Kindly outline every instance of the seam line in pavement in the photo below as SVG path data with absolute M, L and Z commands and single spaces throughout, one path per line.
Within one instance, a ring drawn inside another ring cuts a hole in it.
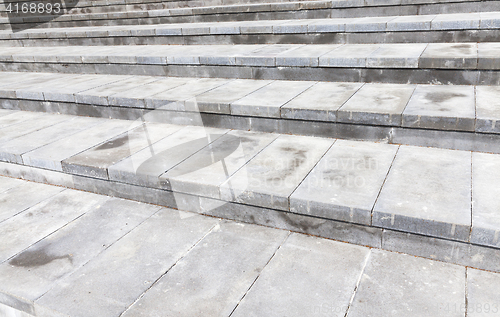
M 364 272 L 369 261 L 372 251 L 372 249 L 370 249 L 369 252 L 366 257 L 361 271 L 357 281 L 351 297 L 346 311 L 344 317 L 347 317 L 349 313 L 349 311 L 354 301 L 356 293 L 359 288 Z

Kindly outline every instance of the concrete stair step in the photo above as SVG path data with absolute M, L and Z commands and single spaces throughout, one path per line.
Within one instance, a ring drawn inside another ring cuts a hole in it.
M 150 25 L 81 27 L 70 28 L 30 29 L 14 33 L 7 31 L 0 32 L 0 46 L 24 46 L 67 45 L 94 45 L 197 44 L 290 44 L 399 43 L 490 42 L 498 42 L 500 37 L 500 12 L 484 12 L 480 13 L 404 16 L 330 19 L 279 20 L 257 21 L 190 23 Z
M 500 1 L 457 1 L 452 3 L 448 1 L 440 2 L 435 1 L 402 5 L 400 0 L 384 2 L 381 6 L 377 1 L 366 2 L 357 0 L 349 1 L 341 0 L 337 1 L 323 0 L 309 1 L 262 3 L 185 8 L 179 8 L 156 10 L 146 10 L 126 11 L 60 15 L 54 18 L 49 15 L 39 16 L 20 14 L 9 18 L 5 17 L 1 18 L 0 25 L 1 29 L 11 29 L 11 24 L 15 30 L 32 27 L 66 27 L 150 24 L 196 22 L 209 22 L 255 20 L 310 19 L 367 17 L 451 13 L 463 13 L 500 11 Z
M 371 246 L 389 245 L 394 250 L 451 262 L 458 261 L 474 267 L 499 270 L 500 243 L 497 236 L 500 220 L 497 214 L 500 183 L 500 156 L 496 154 L 319 138 L 212 128 L 65 116 L 53 114 L 38 114 L 45 120 L 54 119 L 54 125 L 19 135 L 23 121 L 0 129 L 1 175 L 47 183 L 102 194 L 130 199 L 231 219 L 288 229 Z M 0 127 L 9 120 L 25 113 L 13 111 L 0 117 Z M 58 139 L 42 139 L 42 135 L 53 135 L 60 126 Z M 22 159 L 16 163 L 9 161 L 6 154 L 12 154 Z M 458 251 L 459 257 L 449 254 L 450 247 Z
M 214 127 L 362 140 L 487 152 L 500 153 L 500 114 L 499 110 L 500 90 L 499 86 L 463 86 L 388 84 L 336 83 L 307 81 L 286 81 L 231 79 L 202 79 L 167 77 L 115 75 L 81 75 L 30 73 L 2 73 L 0 81 L 0 108 L 82 115 L 86 116 L 133 120 L 140 119 L 151 122 L 188 124 Z
M 500 81 L 500 45 L 496 43 L 417 43 L 415 44 L 343 44 L 308 45 L 286 44 L 258 45 L 167 45 L 130 46 L 125 51 L 123 46 L 88 47 L 72 46 L 62 46 L 41 49 L 37 47 L 0 47 L 0 70 L 5 71 L 50 72 L 70 73 L 152 75 L 164 75 L 176 77 L 210 77 L 251 79 L 331 81 L 428 84 L 487 85 L 498 85 Z

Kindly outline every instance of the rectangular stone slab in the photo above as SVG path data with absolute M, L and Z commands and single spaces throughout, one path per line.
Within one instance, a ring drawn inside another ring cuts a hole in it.
M 476 89 L 476 132 L 495 133 L 500 133 L 500 87 L 496 86 L 477 86 Z
M 375 206 L 373 214 L 373 225 L 380 227 L 463 241 L 468 241 L 471 227 L 471 152 L 429 148 L 423 148 L 408 146 L 401 146 Z
M 319 57 L 341 46 L 341 44 L 329 45 L 321 45 L 306 45 L 284 53 L 282 53 L 276 56 L 276 66 L 304 67 L 317 67 L 319 64 Z
M 428 44 L 419 43 L 417 44 L 385 44 L 368 56 L 366 66 L 372 68 L 418 68 L 419 64 L 419 59 Z
M 13 139 L 42 129 L 48 127 L 56 125 L 60 123 L 71 119 L 71 116 L 63 115 L 58 115 L 51 114 L 47 115 L 43 115 L 33 119 L 21 122 L 17 124 L 13 125 L 0 129 L 0 143 L 2 143 Z
M 288 231 L 274 230 L 259 226 L 229 222 L 222 222 L 220 226 L 216 228 L 209 234 L 163 277 L 132 307 L 123 315 L 124 317 L 135 316 L 149 316 L 159 311 L 166 315 L 207 316 L 229 316 L 276 251 L 287 235 Z M 200 298 L 210 298 L 211 300 L 200 300 Z
M 295 97 L 312 86 L 315 82 L 307 81 L 275 81 L 270 84 L 236 101 L 231 104 L 231 114 L 236 115 L 258 116 L 269 117 L 280 117 L 280 108 Z
M 221 196 L 223 200 L 288 211 L 290 206 L 288 198 L 334 142 L 333 140 L 308 137 L 282 135 L 273 142 L 225 182 L 220 188 Z
M 0 129 L 2 129 L 9 126 L 33 119 L 38 119 L 48 114 L 44 113 L 30 112 L 22 111 L 16 111 L 16 112 L 3 116 L 0 117 Z
M 378 44 L 348 44 L 340 47 L 330 52 L 319 57 L 319 67 L 366 67 L 366 62 L 368 57 L 381 46 Z
M 142 124 L 137 121 L 114 120 L 110 120 L 102 124 L 95 126 L 88 131 L 80 132 L 71 136 L 52 143 L 29 152 L 22 155 L 23 161 L 26 165 L 34 166 L 53 170 L 62 171 L 61 162 L 66 159 L 91 148 L 125 132 L 133 129 Z
M 89 202 L 85 204 L 77 200 L 68 206 L 76 207 L 75 211 L 85 212 L 85 214 L 52 234 L 39 241 L 0 266 L 0 289 L 33 301 L 40 297 L 65 278 L 75 272 L 141 223 L 159 210 L 159 206 L 149 205 L 132 201 L 96 195 L 75 191 L 71 191 L 80 195 L 79 199 L 88 198 Z M 93 208 L 88 208 L 95 199 L 94 196 L 100 197 L 105 200 L 98 205 L 93 204 Z
M 360 123 L 376 125 L 401 126 L 402 114 L 415 88 L 415 85 L 383 84 L 366 84 L 349 99 L 337 112 L 337 121 L 349 123 Z
M 2 193 L 10 189 L 24 184 L 25 182 L 19 179 L 7 177 L 2 177 L 4 176 L 0 177 L 0 193 Z
M 419 68 L 444 69 L 477 69 L 477 61 L 478 57 L 477 48 L 477 44 L 473 43 L 430 43 L 421 56 L 419 64 Z
M 363 84 L 359 83 L 339 83 L 319 82 L 296 97 L 281 107 L 281 117 L 291 119 L 313 120 L 326 121 L 337 121 L 337 110 L 358 91 Z
M 465 268 L 461 266 L 438 262 L 413 256 L 372 249 L 368 262 L 361 278 L 353 300 L 349 309 L 349 317 L 376 316 L 387 316 L 391 315 L 412 317 L 423 316 L 439 316 L 454 317 L 465 316 L 460 311 L 460 307 L 465 307 Z M 458 307 L 456 311 L 445 307 Z
M 500 247 L 500 216 L 498 212 L 500 206 L 500 202 L 498 198 L 500 194 L 500 156 L 486 153 L 472 153 L 472 166 L 473 171 L 472 178 L 472 195 L 473 199 L 472 212 L 472 221 L 471 242 L 474 243 L 496 247 Z
M 257 316 L 287 316 L 291 317 L 314 316 L 319 311 L 325 311 L 326 307 L 332 307 L 327 316 L 343 317 L 346 313 L 357 282 L 363 270 L 363 266 L 369 256 L 369 249 L 353 245 L 336 242 L 323 239 L 319 240 L 308 236 L 292 233 L 261 273 L 258 279 L 240 303 L 232 315 L 236 317 Z
M 62 167 L 64 172 L 72 174 L 108 179 L 107 168 L 112 165 L 126 158 L 143 149 L 151 147 L 155 143 L 164 138 L 180 130 L 182 126 L 154 123 L 146 123 L 138 127 L 113 138 L 101 144 L 62 161 Z
M 219 220 L 172 210 L 163 209 L 144 222 L 107 249 L 96 258 L 87 263 L 84 267 L 73 274 L 63 283 L 57 285 L 35 302 L 41 305 L 74 316 L 118 316 L 148 289 L 167 271 L 219 222 Z M 75 306 L 75 300 L 80 304 Z
M 500 275 L 496 273 L 467 268 L 467 298 L 468 302 L 467 309 L 467 317 L 478 317 L 486 315 L 496 315 L 500 311 L 498 296 L 500 281 Z
M 259 133 L 236 131 L 231 131 L 187 159 L 161 176 L 159 180 L 163 183 L 170 183 L 170 187 L 172 191 L 186 193 L 220 199 L 219 186 L 227 180 L 232 175 L 279 136 L 275 134 Z
M 499 56 L 500 48 L 500 43 L 478 43 L 478 69 L 492 70 L 496 70 L 500 69 L 500 60 Z
M 148 147 L 113 165 L 108 168 L 109 179 L 142 186 L 157 188 L 171 188 L 169 183 L 162 184 L 159 179 L 159 176 L 166 172 L 223 135 L 229 131 L 227 130 L 192 126 L 188 126 Z
M 454 86 L 432 85 L 418 85 L 407 106 L 403 113 L 403 121 L 402 125 L 406 127 L 424 128 L 444 130 L 474 131 L 475 119 L 475 94 L 473 86 Z
M 315 216 L 324 218 L 371 225 L 371 212 L 397 152 L 398 147 L 394 145 L 338 140 L 335 143 L 290 197 L 290 210 L 295 213 Z

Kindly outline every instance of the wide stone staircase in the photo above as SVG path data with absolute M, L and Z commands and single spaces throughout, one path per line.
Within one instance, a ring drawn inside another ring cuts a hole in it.
M 0 175 L 51 184 L 293 231 L 500 272 L 500 130 L 500 1 L 374 0 L 271 1 L 206 0 L 173 1 L 65 1 L 61 14 L 14 16 L 5 9 L 24 2 L 3 2 L 0 29 Z

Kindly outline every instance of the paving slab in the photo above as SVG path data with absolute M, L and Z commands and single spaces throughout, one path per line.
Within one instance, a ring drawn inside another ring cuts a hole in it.
M 373 214 L 373 225 L 381 227 L 468 242 L 471 224 L 471 153 L 464 151 L 454 151 L 431 148 L 423 148 L 408 146 L 401 146 L 375 206 Z
M 484 153 L 472 153 L 473 172 L 472 177 L 472 195 L 473 199 L 472 212 L 472 221 L 471 242 L 474 243 L 496 247 L 500 247 L 500 215 L 498 215 L 498 209 L 500 206 L 498 199 L 500 192 L 499 188 L 500 182 L 500 176 L 499 172 L 500 164 L 500 159 L 495 155 Z
M 315 82 L 307 81 L 275 81 L 236 101 L 231 104 L 231 114 L 236 115 L 258 116 L 265 117 L 281 117 L 280 108 L 295 97 L 312 86 Z
M 170 183 L 170 188 L 175 192 L 179 192 L 220 199 L 219 186 L 278 137 L 277 134 L 260 133 L 236 131 L 231 131 L 216 140 L 175 167 L 171 169 L 160 177 L 160 182 L 165 183 Z
M 482 271 L 470 268 L 467 268 L 467 293 L 468 299 L 467 306 L 467 312 L 466 316 L 475 317 L 487 315 L 492 316 L 500 316 L 500 300 L 498 297 L 498 285 L 500 285 L 500 276 L 494 273 Z M 465 307 L 463 307 L 463 311 L 465 311 Z
M 247 66 L 262 66 L 267 67 L 272 66 L 276 66 L 276 57 L 281 54 L 298 48 L 303 45 L 283 44 L 277 44 L 275 45 L 270 45 L 262 46 L 252 50 L 246 53 L 241 53 L 236 56 L 235 61 L 236 65 Z
M 335 141 L 326 139 L 296 136 L 281 135 L 247 164 L 220 186 L 221 196 L 223 200 L 282 210 L 289 211 L 289 197 Z
M 340 47 L 330 52 L 319 57 L 319 67 L 366 67 L 367 59 L 370 55 L 380 48 L 380 44 L 348 44 Z
M 227 222 L 222 222 L 220 226 L 214 230 L 201 241 L 199 245 L 195 248 L 170 270 L 142 297 L 122 316 L 151 316 L 160 312 L 166 315 L 177 315 L 198 316 L 202 315 L 215 316 L 229 316 L 241 299 L 252 285 L 260 272 L 266 265 L 288 234 L 286 231 L 278 231 L 263 227 L 252 225 Z M 208 298 L 212 300 L 201 300 Z
M 1 117 L 12 114 L 18 111 L 16 110 L 4 109 L 0 109 L 0 117 Z
M 331 51 L 340 47 L 340 44 L 335 45 L 331 44 L 325 45 L 317 44 L 319 45 L 307 45 L 297 48 L 293 50 L 282 53 L 276 56 L 276 66 L 303 67 L 317 67 L 319 64 L 319 57 Z
M 478 48 L 476 43 L 456 43 L 452 44 L 446 43 L 430 43 L 422 54 L 419 63 L 419 68 L 446 69 L 450 68 L 455 69 L 477 69 L 478 63 Z
M 423 52 L 426 48 L 428 44 L 420 43 L 416 43 L 414 44 L 385 44 L 368 56 L 366 62 L 366 67 L 375 68 L 419 68 L 419 59 Z
M 397 152 L 399 146 L 384 144 L 337 140 L 330 149 L 290 197 L 290 212 L 362 224 L 371 225 L 371 212 Z
M 125 310 L 148 289 L 152 286 L 154 282 L 166 272 L 217 224 L 219 220 L 172 210 L 163 209 L 150 218 L 111 246 L 98 257 L 90 261 L 82 268 L 67 278 L 37 300 L 38 304 L 72 316 L 117 316 Z M 220 260 L 216 258 L 219 265 Z
M 408 255 L 398 254 L 380 250 L 372 250 L 347 316 L 351 317 L 366 316 L 438 316 L 464 316 L 463 312 L 446 309 L 446 305 L 460 307 L 465 305 L 465 267 L 423 259 Z
M 42 115 L 32 119 L 23 121 L 17 124 L 11 125 L 0 129 L 0 143 L 2 143 L 27 134 L 43 129 L 47 127 L 53 126 L 63 122 L 71 119 L 71 116 L 65 115 Z
M 25 183 L 25 182 L 19 179 L 7 177 L 0 177 L 0 193 L 2 193 L 10 189 L 21 185 Z
M 381 32 L 385 31 L 387 27 L 387 23 L 396 18 L 395 17 L 373 16 L 375 17 L 370 16 L 357 19 L 352 19 L 348 22 L 346 22 L 346 32 Z
M 476 89 L 476 132 L 495 133 L 500 133 L 500 113 L 499 109 L 500 105 L 500 87 L 496 86 L 477 86 Z
M 496 70 L 500 69 L 500 61 L 498 58 L 500 51 L 500 43 L 478 43 L 478 69 L 492 70 Z
M 0 87 L 0 97 L 5 98 L 9 98 L 13 99 L 17 97 L 16 95 L 15 88 L 20 89 L 29 87 L 33 85 L 39 85 L 51 80 L 52 79 L 56 79 L 60 76 L 58 74 L 42 73 L 32 77 L 28 79 L 22 80 L 18 82 L 17 81 L 11 82 Z
M 437 15 L 417 15 L 415 16 L 400 16 L 395 18 L 387 23 L 387 31 L 426 31 L 431 29 L 431 22 Z
M 318 243 L 314 238 L 292 233 L 261 273 L 256 282 L 240 303 L 232 315 L 236 317 L 240 316 L 312 316 L 320 312 L 324 313 L 325 309 L 329 309 L 328 316 L 344 317 L 351 298 L 369 253 L 368 249 L 332 241 L 324 240 Z
M 142 186 L 157 188 L 164 188 L 169 189 L 170 185 L 168 182 L 164 184 L 159 180 L 159 176 L 171 169 L 192 155 L 224 135 L 228 130 L 192 126 L 188 126 L 157 142 L 148 147 L 113 165 L 108 168 L 109 179 Z
M 438 15 L 432 20 L 431 25 L 431 30 L 457 30 L 474 29 L 478 29 L 480 24 L 480 13 L 469 12 L 469 13 L 448 14 L 444 15 Z
M 77 175 L 88 176 L 98 178 L 108 179 L 107 168 L 112 165 L 126 158 L 143 149 L 151 147 L 155 143 L 168 136 L 180 130 L 182 126 L 156 123 L 145 123 L 134 129 L 126 132 L 78 154 L 62 161 L 62 168 L 64 172 Z
M 94 258 L 160 209 L 160 207 L 126 200 L 74 191 L 70 191 L 79 194 L 79 200 L 86 197 L 90 201 L 85 204 L 79 201 L 71 202 L 69 206 L 77 207 L 74 212 L 87 211 L 84 215 L 23 251 L 0 266 L 0 278 L 1 284 L 0 289 L 33 301 L 37 299 L 48 291 L 60 281 L 77 271 L 89 261 Z M 97 199 L 92 196 L 100 197 L 102 201 L 91 209 L 86 206 Z
M 55 195 L 64 190 L 64 188 L 60 188 L 47 185 L 29 182 L 19 186 L 11 188 L 5 191 L 0 194 L 0 223 L 43 201 Z M 30 195 L 25 194 L 30 192 Z
M 26 165 L 38 167 L 53 170 L 62 171 L 62 167 L 61 162 L 66 159 L 91 148 L 112 138 L 125 132 L 133 129 L 140 125 L 142 122 L 119 120 L 110 120 L 100 125 L 94 127 L 88 131 L 81 132 L 31 151 L 22 155 L 23 161 Z
M 381 84 L 366 84 L 347 101 L 337 112 L 337 121 L 349 123 L 359 123 L 377 125 L 396 126 L 400 126 L 402 121 L 402 114 L 415 89 L 415 85 Z
M 34 132 L 11 140 L 4 143 L 0 144 L 0 160 L 23 165 L 22 154 L 36 149 L 50 143 L 72 135 L 81 131 L 91 128 L 96 125 L 104 122 L 104 119 L 96 118 L 76 117 L 60 123 Z
M 402 125 L 408 127 L 425 128 L 443 130 L 474 131 L 476 111 L 475 106 L 475 91 L 473 86 L 452 86 L 430 85 L 419 85 L 416 89 L 403 113 L 403 120 Z
M 329 121 L 337 121 L 337 110 L 358 91 L 363 84 L 359 83 L 337 83 L 319 82 L 296 97 L 281 107 L 281 118 L 308 120 Z
M 16 111 L 14 112 L 0 117 L 0 129 L 26 121 L 34 119 L 38 119 L 48 114 L 44 113 L 31 112 L 23 111 Z
M 41 202 L 8 219 L 0 224 L 2 234 L 1 241 L 2 247 L 0 251 L 0 262 L 3 262 L 27 248 L 36 242 L 51 234 L 67 224 L 91 210 L 108 199 L 107 197 L 98 195 L 70 190 L 65 190 L 48 199 Z

